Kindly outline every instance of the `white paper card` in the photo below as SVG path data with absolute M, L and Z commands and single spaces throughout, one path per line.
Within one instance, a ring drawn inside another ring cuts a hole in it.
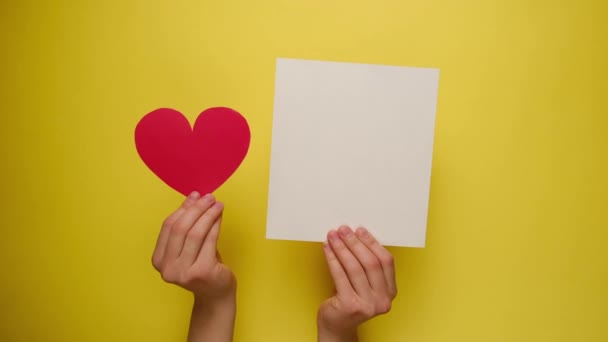
M 325 241 L 327 232 L 345 223 L 353 228 L 365 226 L 383 245 L 423 247 L 425 242 L 439 73 L 438 69 L 390 66 L 288 59 L 277 59 L 267 222 L 267 239 L 314 241 Z

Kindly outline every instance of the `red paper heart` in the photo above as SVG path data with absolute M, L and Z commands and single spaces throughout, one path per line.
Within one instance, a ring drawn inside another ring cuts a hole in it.
M 250 142 L 250 132 L 247 122 L 244 117 L 234 110 L 223 107 L 205 109 L 198 117 L 192 129 L 187 119 L 179 112 L 173 109 L 163 108 L 150 112 L 141 119 L 135 130 L 135 142 L 138 153 L 146 165 L 162 180 L 171 187 L 186 196 L 193 191 L 197 191 L 202 195 L 213 192 L 227 180 L 237 169 L 247 154 Z

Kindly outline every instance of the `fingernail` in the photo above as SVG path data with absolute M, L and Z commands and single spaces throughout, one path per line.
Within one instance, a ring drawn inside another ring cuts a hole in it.
M 222 210 L 224 207 L 223 203 L 219 202 L 216 201 L 213 206 L 219 210 Z
M 200 195 L 197 191 L 193 191 L 193 193 L 192 191 L 188 197 L 193 200 L 199 199 Z
M 351 227 L 346 226 L 342 226 L 339 228 L 339 232 L 342 237 L 349 237 L 354 232 L 349 228 Z
M 207 202 L 213 202 L 214 200 L 214 198 L 212 194 L 209 193 L 203 196 L 203 200 Z
M 337 232 L 335 230 L 331 230 L 328 234 L 328 239 L 332 242 L 340 242 L 340 239 Z
M 329 244 L 326 240 L 323 244 L 323 248 L 327 251 L 328 251 L 330 247 L 329 248 Z
M 356 231 L 356 234 L 360 237 L 365 237 L 369 234 L 367 230 L 363 227 L 359 227 Z

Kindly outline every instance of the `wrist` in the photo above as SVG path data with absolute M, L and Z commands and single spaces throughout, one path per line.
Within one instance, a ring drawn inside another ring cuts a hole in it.
M 216 306 L 229 306 L 236 301 L 236 293 L 237 285 L 236 278 L 231 274 L 230 279 L 221 285 L 214 289 L 191 289 L 194 296 L 195 305 Z
M 205 312 L 214 313 L 228 313 L 236 310 L 236 290 L 233 290 L 220 296 L 211 297 L 203 295 L 194 294 L 194 309 L 202 313 Z
M 357 326 L 352 327 L 348 328 L 343 328 L 333 327 L 329 324 L 319 319 L 317 323 L 318 331 L 318 342 L 358 342 Z

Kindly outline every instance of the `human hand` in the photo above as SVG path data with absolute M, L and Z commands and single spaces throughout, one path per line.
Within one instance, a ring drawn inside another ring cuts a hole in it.
M 159 271 L 164 281 L 177 285 L 192 292 L 195 298 L 189 334 L 189 341 L 231 341 L 233 332 L 236 309 L 236 278 L 230 269 L 222 262 L 217 249 L 217 242 L 220 230 L 223 208 L 223 204 L 216 201 L 210 193 L 201 198 L 197 192 L 193 192 L 176 211 L 167 217 L 163 223 L 152 259 L 153 266 Z
M 217 202 L 211 194 L 201 197 L 196 191 L 186 198 L 181 207 L 165 219 L 154 251 L 152 260 L 154 267 L 158 270 L 165 281 L 179 286 L 190 291 L 198 298 L 212 300 L 223 297 L 235 290 L 236 284 L 235 277 L 228 267 L 221 262 L 216 248 L 220 229 L 223 206 L 221 202 Z
M 342 226 L 337 231 L 333 230 L 328 233 L 328 242 L 323 246 L 328 266 L 336 287 L 336 294 L 328 299 L 320 306 L 317 319 L 318 329 L 318 340 L 322 342 L 337 341 L 335 342 L 357 341 L 357 327 L 362 323 L 378 315 L 384 314 L 390 311 L 392 300 L 396 297 L 397 291 L 393 257 L 365 228 L 358 228 L 355 233 L 348 227 Z

